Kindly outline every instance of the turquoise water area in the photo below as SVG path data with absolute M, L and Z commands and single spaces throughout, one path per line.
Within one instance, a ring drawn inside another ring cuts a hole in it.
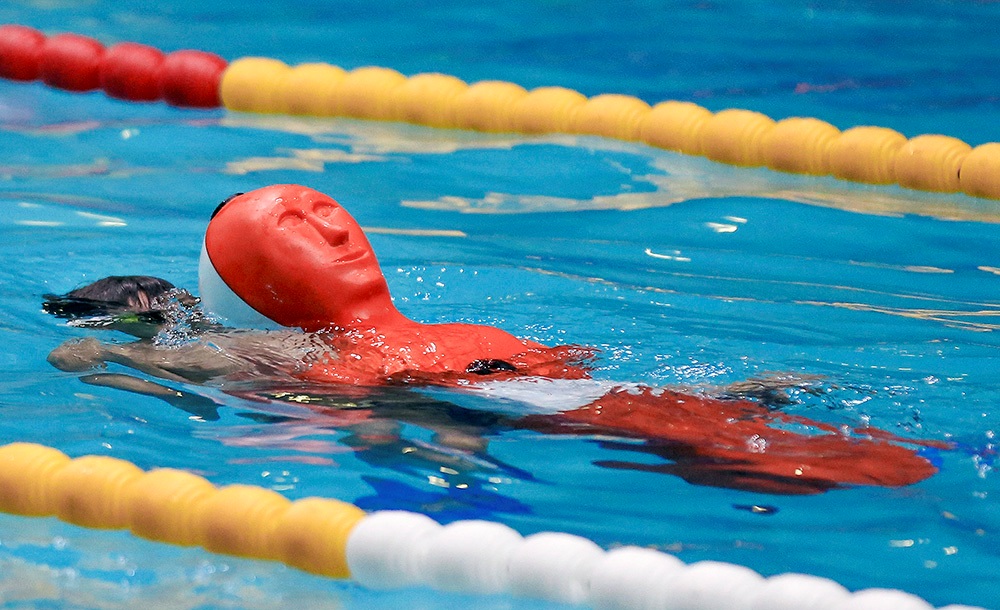
M 171 109 L 6 82 L 0 83 L 0 363 L 0 440 L 41 442 L 73 455 L 106 454 L 151 467 L 186 467 L 218 483 L 260 484 L 294 498 L 319 495 L 355 502 L 367 509 L 405 508 L 441 519 L 488 518 L 528 533 L 550 529 L 588 536 L 605 547 L 637 543 L 677 553 L 686 561 L 713 559 L 740 563 L 768 575 L 790 570 L 828 576 L 851 588 L 899 587 L 933 602 L 998 606 L 996 459 L 1000 261 L 1000 206 L 993 202 L 732 168 L 648 147 L 593 138 L 491 135 L 349 120 L 299 119 Z M 356 433 L 349 396 L 326 395 L 323 413 L 290 401 L 259 402 L 204 386 L 177 386 L 218 403 L 217 417 L 198 417 L 153 398 L 86 384 L 47 365 L 46 354 L 67 339 L 90 336 L 125 343 L 126 335 L 70 326 L 41 312 L 42 294 L 63 292 L 110 274 L 150 273 L 194 290 L 201 239 L 209 212 L 228 194 L 282 181 L 302 183 L 334 195 L 368 230 L 400 309 L 417 320 L 486 322 L 539 341 L 597 346 L 595 378 L 705 391 L 769 372 L 822 376 L 821 393 L 795 392 L 782 411 L 835 425 L 872 425 L 915 440 L 952 442 L 954 449 L 927 453 L 941 469 L 929 480 L 901 489 L 860 487 L 811 496 L 780 496 L 693 485 L 666 474 L 604 468 L 596 462 L 646 458 L 592 438 L 480 426 L 485 449 L 473 456 L 443 444 L 427 424 L 446 407 L 386 393 L 367 400 L 383 444 Z M 581 90 L 691 100 L 710 108 L 745 107 L 775 116 L 817 116 L 844 128 L 863 123 L 954 135 L 975 144 L 1000 139 L 996 117 L 1000 76 L 993 47 L 996 4 L 953 2 L 624 3 L 390 4 L 376 12 L 346 3 L 310 2 L 178 2 L 152 11 L 140 2 L 5 2 L 0 21 L 160 46 L 212 50 L 231 60 L 246 54 L 354 66 L 386 65 L 408 74 L 437 70 L 471 81 L 493 77 L 531 86 L 557 84 Z M 540 604 L 498 596 L 477 598 L 417 591 L 378 593 L 269 564 L 146 542 L 121 532 L 92 532 L 50 520 L 0 516 L 0 603 L 3 607 L 100 608 L 146 603 L 195 608 L 321 607 L 534 608 Z

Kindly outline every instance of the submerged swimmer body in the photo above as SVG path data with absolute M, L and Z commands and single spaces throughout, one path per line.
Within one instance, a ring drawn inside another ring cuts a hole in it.
M 94 353 L 67 367 L 64 358 L 73 346 L 59 347 L 50 359 L 57 367 L 80 369 L 109 360 L 164 378 L 198 381 L 271 374 L 306 382 L 353 387 L 453 388 L 454 392 L 522 399 L 526 386 L 536 393 L 525 402 L 543 404 L 531 414 L 506 418 L 503 425 L 549 433 L 600 436 L 606 447 L 656 455 L 668 461 L 662 464 L 604 461 L 603 466 L 670 473 L 696 484 L 784 494 L 809 494 L 849 485 L 903 486 L 923 480 L 936 471 L 926 459 L 898 443 L 914 443 L 868 427 L 851 432 L 776 411 L 749 400 L 726 400 L 640 386 L 594 382 L 581 362 L 587 351 L 564 347 L 550 348 L 492 327 L 469 324 L 423 324 L 409 319 L 396 309 L 370 244 L 356 221 L 333 198 L 298 185 L 276 185 L 230 198 L 217 209 L 207 229 L 199 274 L 203 307 L 235 326 L 302 329 L 276 333 L 224 332 L 188 347 L 201 352 L 183 361 L 150 344 L 88 345 Z M 260 367 L 260 355 L 272 353 L 267 366 Z M 806 434 L 785 429 L 792 426 L 809 428 Z M 575 384 L 587 391 L 568 391 Z M 281 347 L 289 340 L 296 349 Z

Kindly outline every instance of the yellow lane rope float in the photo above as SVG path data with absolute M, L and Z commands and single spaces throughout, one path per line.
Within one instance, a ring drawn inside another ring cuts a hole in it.
M 819 119 L 794 117 L 778 121 L 758 112 L 733 108 L 715 113 L 690 102 L 666 101 L 652 106 L 630 95 L 604 94 L 589 98 L 569 89 L 545 86 L 528 92 L 517 84 L 500 81 L 484 81 L 470 85 L 445 74 L 418 74 L 408 78 L 391 69 L 368 67 L 347 71 L 323 64 L 304 64 L 292 67 L 274 59 L 247 57 L 232 62 L 221 76 L 220 97 L 223 106 L 232 111 L 321 116 L 343 116 L 373 120 L 400 121 L 436 127 L 533 134 L 546 133 L 577 133 L 638 142 L 738 166 L 764 166 L 778 171 L 823 176 L 873 184 L 897 184 L 910 189 L 948 193 L 961 192 L 978 197 L 1000 199 L 1000 144 L 990 143 L 973 148 L 960 140 L 942 135 L 922 135 L 909 139 L 892 129 L 862 126 L 843 131 Z

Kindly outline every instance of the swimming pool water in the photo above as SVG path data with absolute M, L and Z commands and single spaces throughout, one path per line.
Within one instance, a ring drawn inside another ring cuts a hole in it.
M 443 520 L 489 517 L 527 533 L 552 529 L 590 537 L 602 545 L 641 544 L 676 552 L 685 560 L 715 559 L 740 563 L 766 574 L 795 570 L 834 578 L 850 588 L 900 587 L 940 605 L 959 602 L 996 607 L 997 527 L 995 458 L 1000 262 L 1000 210 L 995 203 L 733 168 L 646 147 L 591 138 L 489 135 L 347 120 L 294 119 L 179 110 L 0 82 L 0 264 L 1 407 L 0 439 L 42 442 L 74 455 L 99 452 L 142 465 L 190 468 L 217 483 L 252 482 L 297 498 L 317 494 L 355 502 L 367 509 L 406 508 Z M 110 274 L 149 273 L 195 289 L 201 236 L 211 209 L 232 192 L 280 182 L 304 183 L 335 196 L 368 230 L 401 310 L 418 320 L 486 322 L 540 341 L 598 346 L 597 378 L 706 390 L 771 371 L 823 376 L 824 394 L 799 393 L 785 411 L 836 425 L 873 425 L 913 439 L 953 441 L 956 448 L 933 455 L 941 471 L 927 481 L 903 489 L 855 488 L 800 498 L 694 486 L 668 475 L 601 468 L 594 461 L 643 458 L 584 438 L 487 428 L 487 451 L 475 459 L 448 449 L 392 394 L 379 398 L 375 430 L 395 440 L 379 446 L 351 431 L 343 412 L 318 415 L 289 402 L 258 403 L 194 385 L 185 389 L 221 401 L 217 420 L 199 419 L 155 399 L 87 385 L 45 363 L 47 352 L 72 336 L 124 341 L 126 336 L 70 327 L 40 311 L 40 298 Z M 213 50 L 231 59 L 246 54 L 420 71 L 439 70 L 470 80 L 501 77 L 528 86 L 560 84 L 591 94 L 609 91 L 699 101 L 714 110 L 737 105 L 779 116 L 817 116 L 843 127 L 863 123 L 955 135 L 973 143 L 1000 139 L 995 120 L 998 72 L 989 55 L 989 3 L 822 3 L 629 5 L 625 11 L 600 3 L 550 3 L 541 11 L 475 7 L 464 3 L 390 7 L 376 16 L 347 4 L 271 2 L 238 13 L 217 3 L 177 3 L 157 14 L 132 3 L 22 3 L 0 7 L 0 20 L 118 40 Z M 424 592 L 374 593 L 272 565 L 148 543 L 122 533 L 89 532 L 56 522 L 0 516 L 0 598 L 6 607 L 105 607 L 170 601 L 184 607 L 272 607 L 279 603 L 312 607 L 539 607 L 536 603 L 501 598 L 468 598 Z M 739 507 L 757 503 L 778 511 L 756 515 Z

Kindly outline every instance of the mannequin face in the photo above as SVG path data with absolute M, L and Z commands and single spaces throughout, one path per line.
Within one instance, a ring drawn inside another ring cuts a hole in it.
M 312 273 L 326 281 L 342 284 L 347 289 L 372 276 L 382 277 L 374 252 L 361 228 L 350 214 L 333 199 L 319 192 L 311 191 L 296 197 L 286 198 L 278 197 L 263 222 L 272 225 L 274 246 L 278 252 L 295 259 L 287 261 L 289 267 L 296 267 L 303 272 Z M 349 300 L 349 294 L 344 294 L 345 300 Z
M 312 189 L 295 185 L 275 185 L 234 197 L 217 212 L 206 233 L 206 247 L 213 264 L 227 285 L 253 308 L 282 325 L 315 330 L 332 326 L 342 326 L 377 315 L 391 305 L 387 286 L 374 253 L 360 226 L 346 210 L 330 197 Z

